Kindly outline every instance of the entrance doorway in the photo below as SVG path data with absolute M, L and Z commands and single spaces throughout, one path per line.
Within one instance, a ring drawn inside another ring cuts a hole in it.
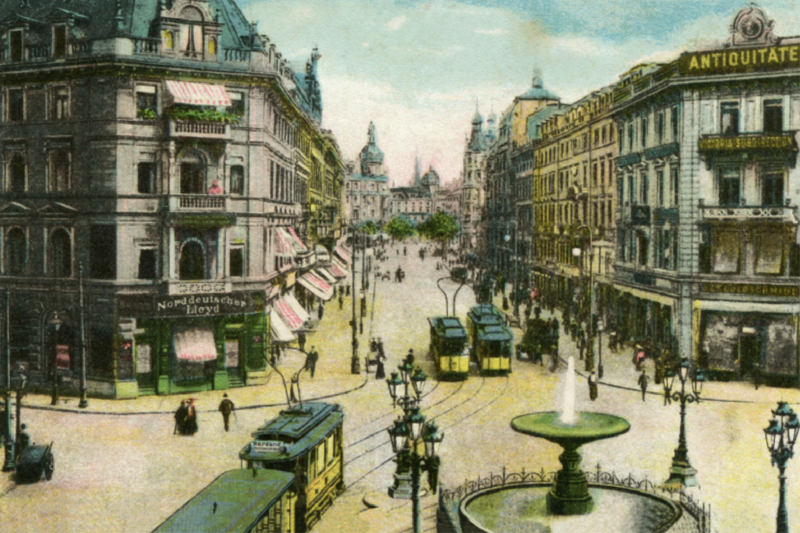
M 742 377 L 746 377 L 751 376 L 755 365 L 760 365 L 761 361 L 761 344 L 760 336 L 756 333 L 743 333 L 740 339 L 740 372 Z

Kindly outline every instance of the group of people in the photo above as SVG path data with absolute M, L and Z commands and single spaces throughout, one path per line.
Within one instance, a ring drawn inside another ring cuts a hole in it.
M 538 362 L 544 367 L 543 353 L 548 353 L 552 355 L 553 359 L 553 372 L 558 368 L 558 348 L 560 333 L 560 329 L 558 320 L 554 318 L 547 320 L 540 317 L 541 313 L 541 309 L 537 306 L 534 310 L 534 319 L 528 321 L 527 326 L 522 342 L 518 347 L 517 358 L 520 359 L 522 351 L 526 353 L 532 362 Z
M 173 434 L 178 434 L 188 436 L 193 436 L 198 430 L 197 415 L 194 398 L 190 398 L 187 400 L 182 400 L 174 415 L 175 423 Z
M 385 378 L 385 369 L 384 362 L 386 358 L 384 350 L 384 346 L 381 337 L 372 338 L 370 342 L 370 350 L 372 357 L 371 361 L 375 362 L 376 370 L 375 379 L 381 379 Z

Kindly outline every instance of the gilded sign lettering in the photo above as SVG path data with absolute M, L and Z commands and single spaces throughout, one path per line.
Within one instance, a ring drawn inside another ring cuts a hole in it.
M 699 151 L 724 150 L 765 149 L 793 149 L 793 139 L 788 136 L 765 136 L 740 136 L 703 138 L 699 142 Z
M 794 44 L 755 48 L 722 50 L 698 52 L 689 52 L 682 54 L 679 60 L 680 75 L 690 76 L 733 73 L 768 70 L 777 70 L 791 68 L 796 68 L 800 66 L 800 45 Z
M 792 297 L 796 297 L 800 296 L 800 287 L 796 286 L 770 285 L 739 284 L 731 283 L 704 283 L 701 289 L 705 292 L 716 293 L 737 294 L 759 296 Z

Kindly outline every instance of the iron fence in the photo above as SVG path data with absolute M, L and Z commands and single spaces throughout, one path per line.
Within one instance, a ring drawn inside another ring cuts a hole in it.
M 657 484 L 646 478 L 638 480 L 630 474 L 624 477 L 618 476 L 615 472 L 603 471 L 598 463 L 594 471 L 584 471 L 588 484 L 626 488 L 652 494 L 659 497 L 666 498 L 679 505 L 692 520 L 696 533 L 720 533 L 712 525 L 711 505 L 703 503 L 679 488 Z M 538 471 L 526 472 L 524 468 L 519 472 L 508 472 L 504 466 L 502 472 L 497 474 L 491 472 L 485 477 L 478 476 L 475 480 L 465 479 L 464 483 L 452 489 L 442 488 L 439 495 L 439 512 L 448 523 L 448 531 L 460 532 L 459 508 L 462 500 L 471 494 L 496 487 L 535 483 L 546 484 L 554 483 L 556 472 L 546 472 L 543 468 Z

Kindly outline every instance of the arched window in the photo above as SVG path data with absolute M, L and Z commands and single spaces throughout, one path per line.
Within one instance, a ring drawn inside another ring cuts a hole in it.
M 185 194 L 201 194 L 205 192 L 206 170 L 205 164 L 200 155 L 196 152 L 192 151 L 181 159 L 180 193 Z
M 49 244 L 49 251 L 48 255 L 49 261 L 49 271 L 53 277 L 57 277 L 62 278 L 67 277 L 71 277 L 72 273 L 71 241 L 69 233 L 66 230 L 59 228 L 52 232 Z
M 192 239 L 184 243 L 181 250 L 179 268 L 179 276 L 181 280 L 201 280 L 205 278 L 205 251 L 203 246 L 199 241 Z
M 27 261 L 27 239 L 25 234 L 21 228 L 11 228 L 6 235 L 6 270 L 8 274 L 15 275 L 21 275 L 25 274 Z
M 164 44 L 165 48 L 170 50 L 174 48 L 174 37 L 173 32 L 169 31 L 170 30 L 166 30 L 163 32 Z
M 26 165 L 23 156 L 20 154 L 15 154 L 12 158 L 8 170 L 8 192 L 25 192 L 26 174 Z

